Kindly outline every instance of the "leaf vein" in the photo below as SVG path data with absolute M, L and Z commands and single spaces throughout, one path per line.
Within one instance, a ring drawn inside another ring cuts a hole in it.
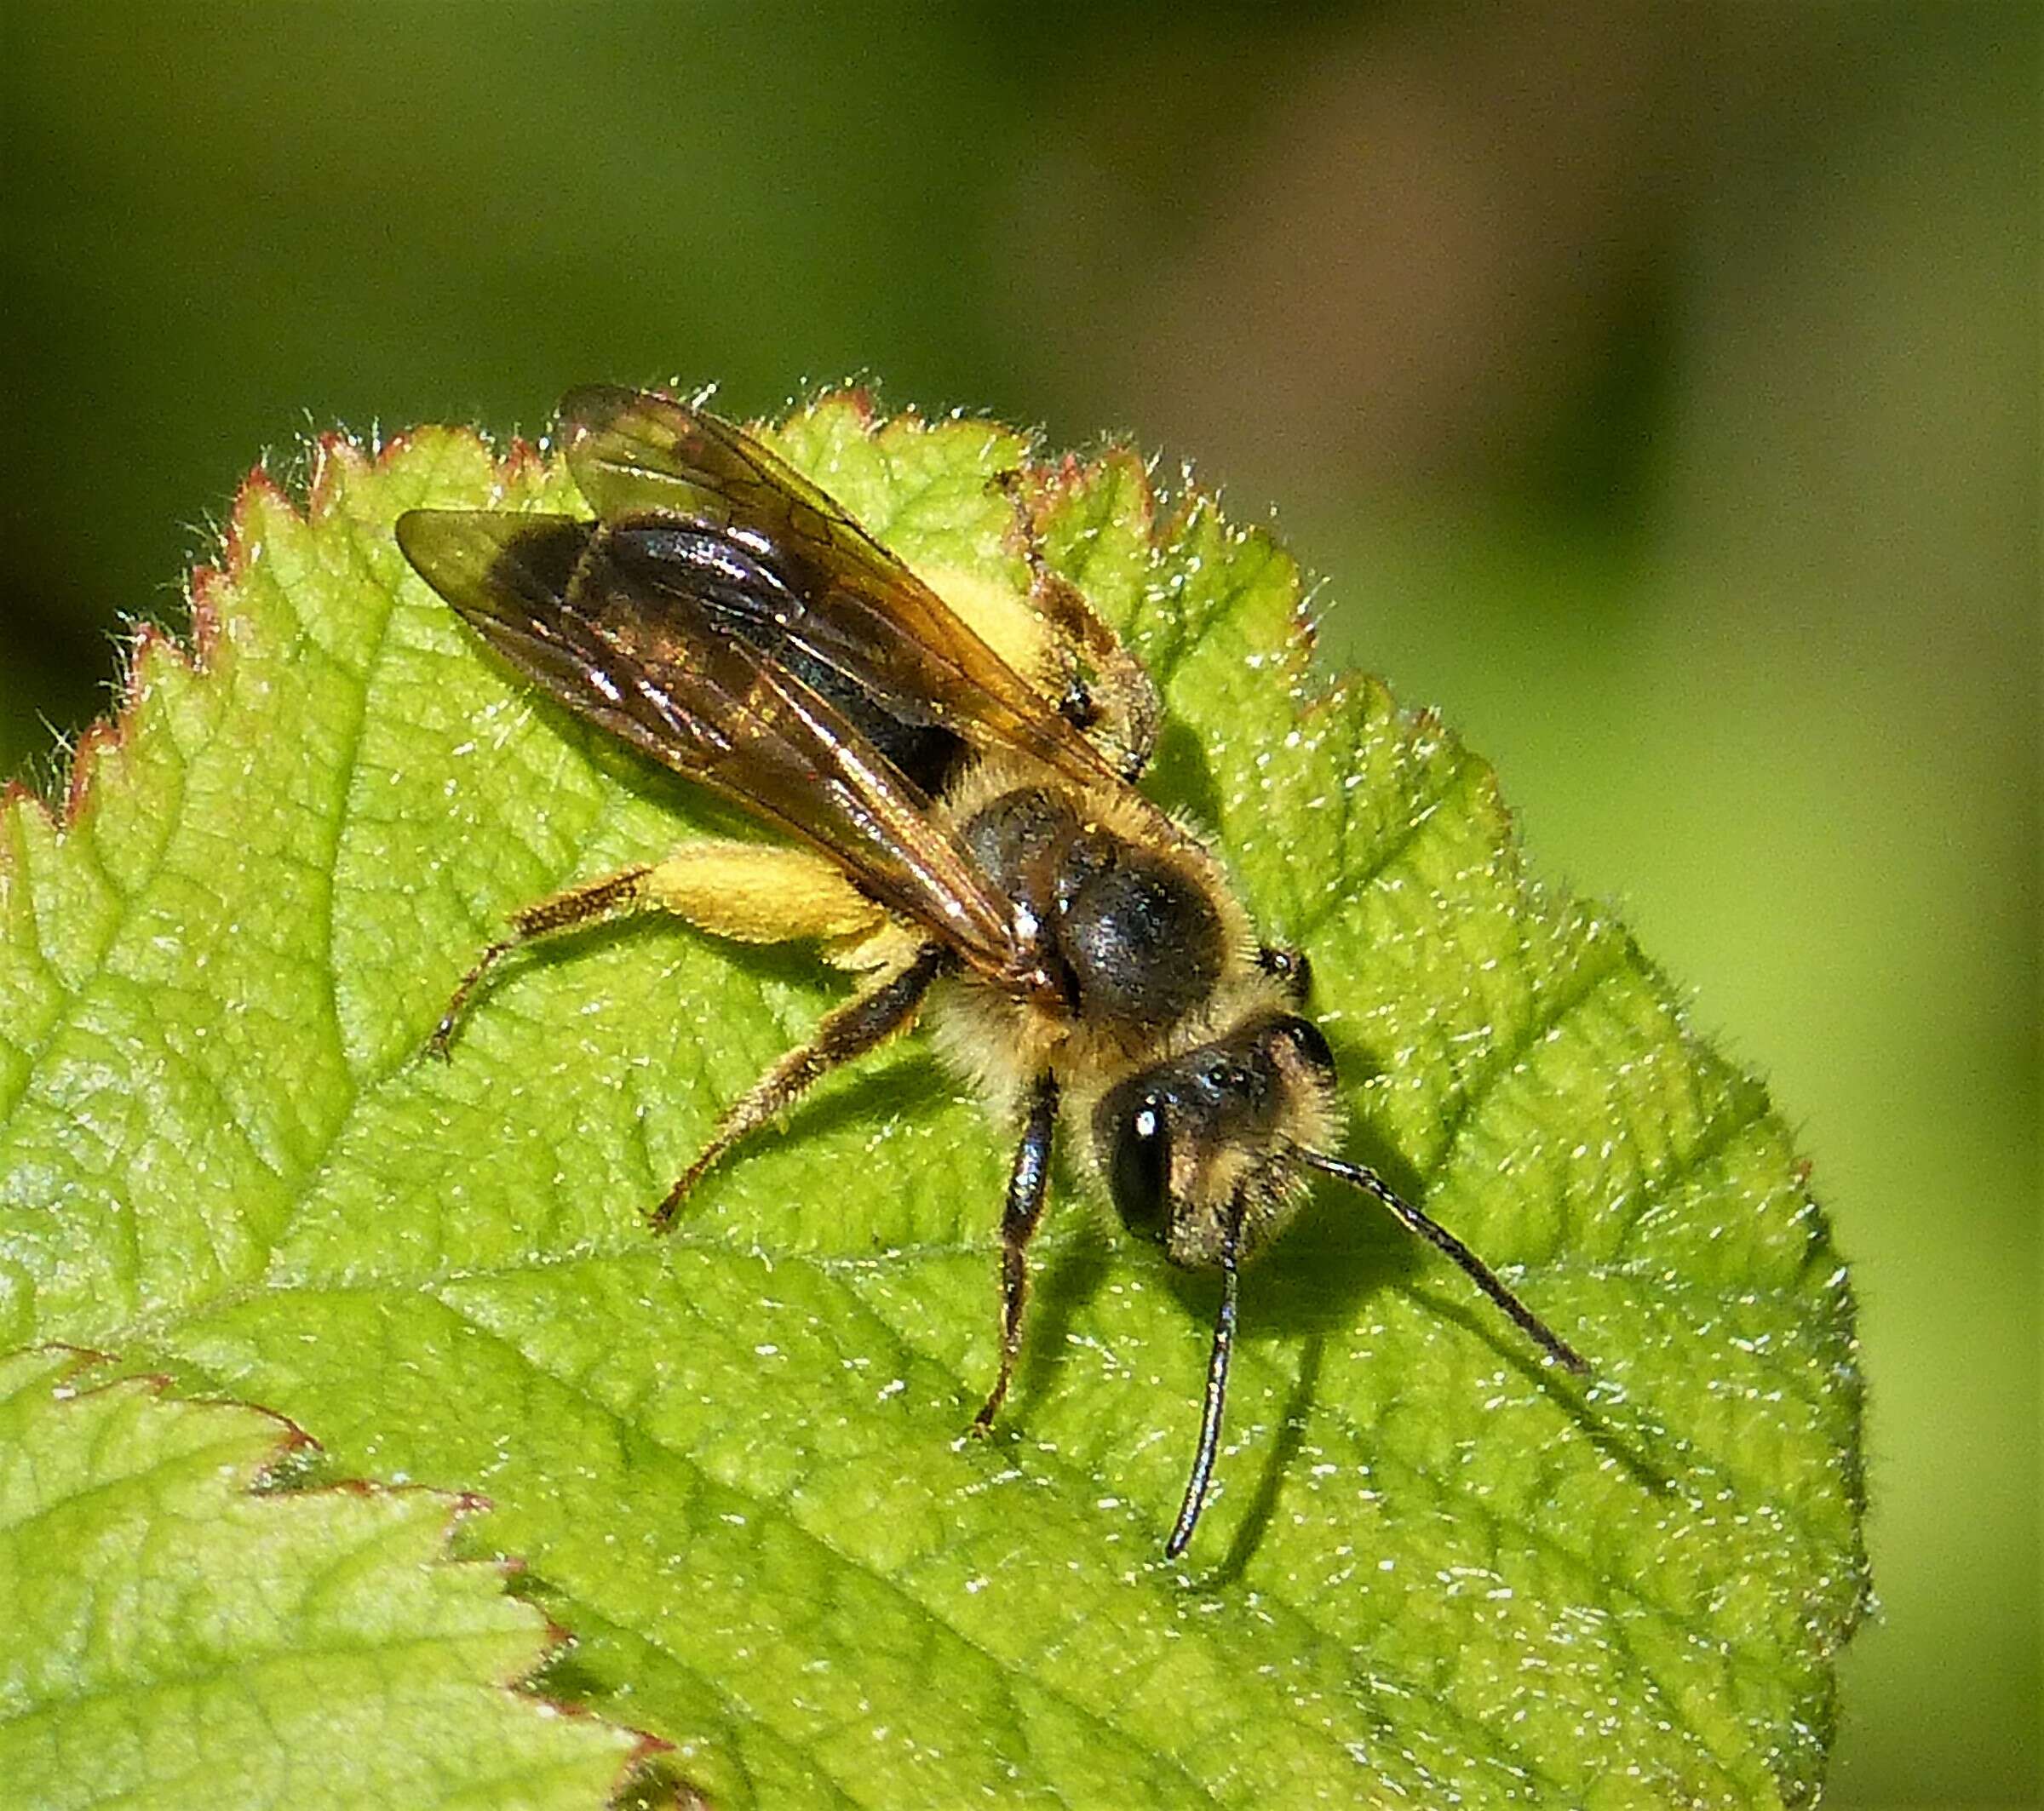
M 1151 1751 L 1069 1693 L 1028 1674 L 938 1613 L 897 1579 L 798 1521 L 781 1502 L 749 1492 L 709 1472 L 695 1456 L 622 1415 L 578 1378 L 543 1364 L 446 1295 L 434 1292 L 434 1299 L 459 1321 L 533 1372 L 564 1389 L 612 1425 L 613 1431 L 637 1435 L 685 1470 L 750 1500 L 833 1562 L 843 1566 L 896 1598 L 988 1664 L 1000 1681 L 1018 1728 L 1024 1721 L 1013 1698 L 1011 1680 L 1023 1677 L 1083 1722 L 1142 1752 L 1166 1760 L 1203 1802 L 1212 1802 L 1211 1791 L 1172 1757 Z M 691 1312 L 703 1312 L 691 1303 Z

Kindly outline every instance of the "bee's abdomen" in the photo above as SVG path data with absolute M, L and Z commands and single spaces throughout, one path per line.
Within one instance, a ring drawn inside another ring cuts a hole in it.
M 1095 1026 L 1145 1033 L 1163 1032 L 1209 998 L 1224 968 L 1227 942 L 1220 915 L 1199 879 L 1178 863 L 1082 819 L 1070 802 L 1049 788 L 1029 786 L 1002 794 L 968 819 L 962 834 L 973 853 L 1035 931 L 1046 966 L 1059 980 L 1074 1017 Z

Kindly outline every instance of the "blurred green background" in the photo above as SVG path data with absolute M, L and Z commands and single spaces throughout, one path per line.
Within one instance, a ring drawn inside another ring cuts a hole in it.
M 0 771 L 50 775 L 53 747 L 102 706 L 123 617 L 182 618 L 179 577 L 257 454 L 289 466 L 305 429 L 455 419 L 536 431 L 574 380 L 717 381 L 727 412 L 772 412 L 817 381 L 870 376 L 891 404 L 990 411 L 1082 447 L 1111 429 L 1197 467 L 1249 521 L 1272 506 L 1316 575 L 1332 649 L 1443 713 L 1498 765 L 1544 872 L 1617 904 L 1694 998 L 1697 1022 L 1774 1082 L 1857 1269 L 1870 1390 L 1871 1539 L 1882 1612 L 1850 1651 L 1831 1802 L 1850 1807 L 2040 1802 L 2040 1176 L 2039 12 L 2032 6 L 1501 5 L 835 13 L 711 7 L 9 8 L 0 26 L 9 570 L 0 588 Z

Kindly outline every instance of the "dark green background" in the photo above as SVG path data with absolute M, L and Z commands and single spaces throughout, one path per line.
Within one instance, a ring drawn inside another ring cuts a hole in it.
M 7 420 L 0 767 L 51 775 L 51 748 L 102 704 L 122 616 L 182 620 L 178 580 L 254 457 L 290 469 L 307 428 L 460 419 L 536 430 L 572 381 L 715 380 L 730 413 L 770 412 L 818 381 L 870 376 L 891 404 L 990 411 L 1083 446 L 1111 428 L 1197 467 L 1246 520 L 1274 504 L 1321 589 L 1332 649 L 1433 703 L 1496 761 L 1545 872 L 1620 905 L 1656 955 L 1696 988 L 1696 1019 L 1776 1084 L 1858 1269 L 1871 1392 L 1872 1545 L 1884 1612 L 1850 1652 L 1833 1802 L 1846 1806 L 2037 1803 L 2040 1761 L 2038 20 L 2031 6 L 1768 8 L 1733 4 L 1318 8 L 1273 15 L 1043 9 L 928 14 L 682 7 L 11 8 L 0 31 Z

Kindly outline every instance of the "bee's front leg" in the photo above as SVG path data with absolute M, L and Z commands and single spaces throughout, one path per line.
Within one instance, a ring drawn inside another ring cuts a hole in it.
M 1046 1201 L 1059 1090 L 1054 1075 L 1044 1073 L 1031 1085 L 1024 1131 L 1015 1153 L 1002 1216 L 1002 1342 L 999 1373 L 995 1387 L 971 1424 L 974 1433 L 986 1434 L 1008 1390 L 1019 1349 L 1027 1284 L 1026 1248 L 1039 1224 Z

